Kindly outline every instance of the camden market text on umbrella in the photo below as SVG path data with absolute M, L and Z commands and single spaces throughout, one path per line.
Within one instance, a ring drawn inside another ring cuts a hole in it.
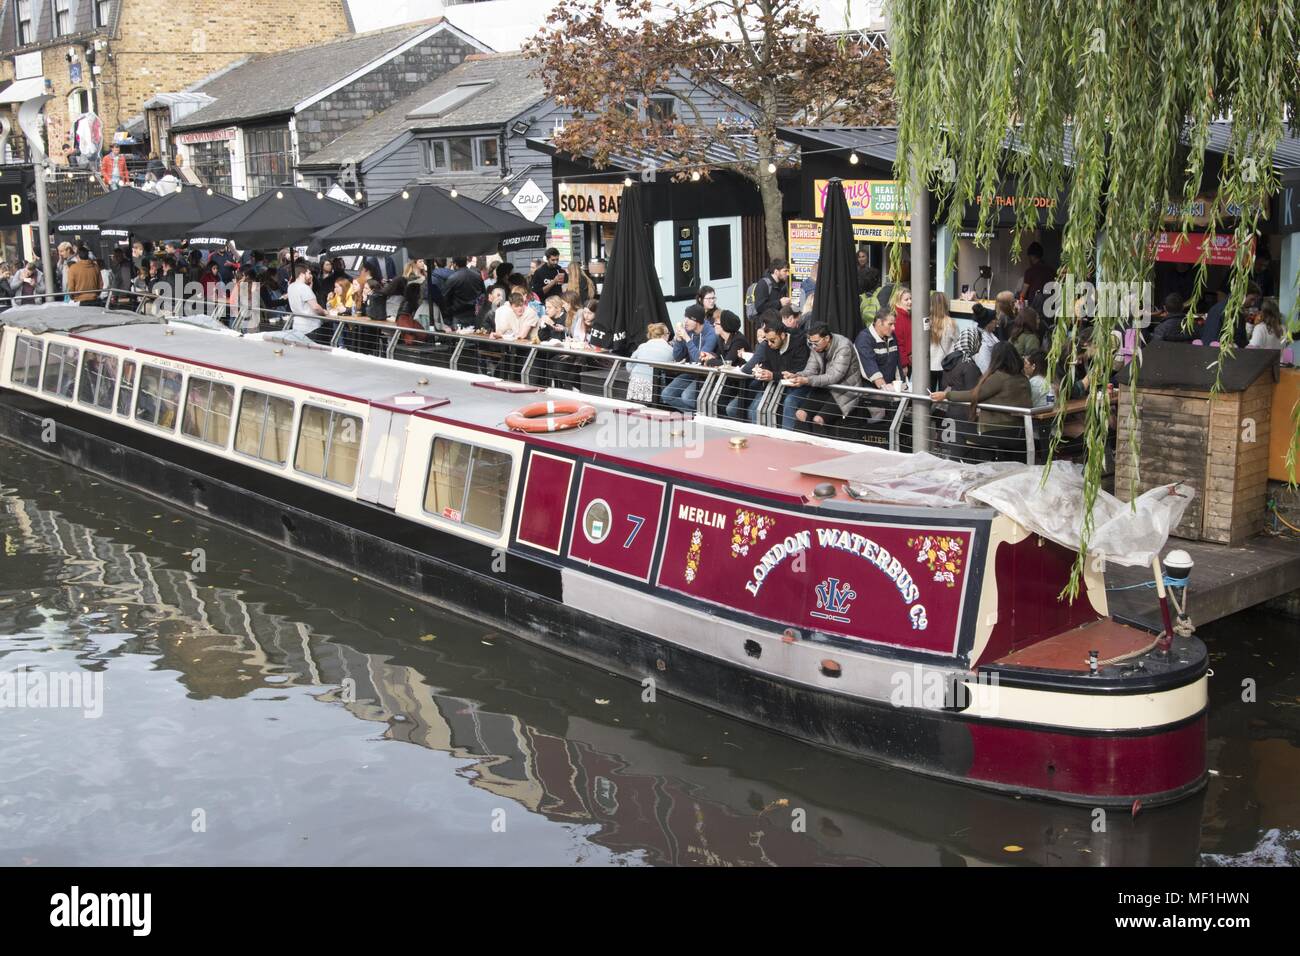
M 409 186 L 385 200 L 315 234 L 309 248 L 311 255 L 391 254 L 403 247 L 409 257 L 419 259 L 481 254 L 542 244 L 547 228 L 516 215 L 431 184 L 416 183 Z

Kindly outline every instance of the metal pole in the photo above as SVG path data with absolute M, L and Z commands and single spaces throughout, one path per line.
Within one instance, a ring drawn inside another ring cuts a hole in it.
M 914 394 L 930 394 L 930 352 L 927 325 L 930 292 L 933 287 L 930 274 L 930 210 L 929 195 L 923 179 L 918 173 L 914 173 L 910 186 L 911 198 L 911 256 L 912 324 L 911 389 Z M 926 401 L 916 401 L 912 403 L 912 444 L 914 453 L 927 451 L 929 446 L 930 406 Z
M 54 97 L 48 93 L 26 100 L 19 109 L 19 124 L 27 140 L 29 150 L 33 158 L 34 174 L 38 216 L 38 230 L 40 235 L 41 259 L 47 292 L 53 290 L 55 278 L 51 269 L 48 206 L 45 177 L 48 158 L 42 146 L 42 128 L 41 113 L 45 104 Z

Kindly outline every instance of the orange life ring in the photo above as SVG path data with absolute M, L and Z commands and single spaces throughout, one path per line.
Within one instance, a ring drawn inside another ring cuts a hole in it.
M 597 412 L 593 406 L 572 401 L 548 401 L 534 403 L 523 407 L 509 414 L 504 423 L 512 430 L 531 433 L 545 433 L 581 427 L 593 420 Z

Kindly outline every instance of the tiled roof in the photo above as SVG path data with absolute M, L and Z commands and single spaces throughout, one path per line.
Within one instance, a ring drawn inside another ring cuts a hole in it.
M 352 162 L 361 162 L 407 131 L 448 129 L 481 126 L 498 126 L 546 99 L 540 80 L 530 75 L 538 64 L 517 54 L 472 54 L 461 64 L 423 88 L 339 137 L 327 146 L 303 160 L 302 166 L 337 166 Z M 413 118 L 409 114 L 461 84 L 489 82 L 490 86 L 461 105 L 437 117 Z
M 350 35 L 328 42 L 254 58 L 242 66 L 218 76 L 198 90 L 215 98 L 215 102 L 187 116 L 172 129 L 177 131 L 223 125 L 288 113 L 300 102 L 337 83 L 436 26 L 442 20 L 430 20 L 364 34 Z

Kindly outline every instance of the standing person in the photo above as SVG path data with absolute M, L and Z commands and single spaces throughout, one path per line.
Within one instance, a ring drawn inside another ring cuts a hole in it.
M 486 295 L 483 280 L 477 271 L 469 269 L 466 257 L 455 257 L 452 261 L 455 270 L 446 278 L 443 287 L 443 296 L 446 304 L 445 317 L 450 324 L 460 329 L 473 328 L 476 323 L 476 315 L 480 300 Z
M 911 319 L 912 297 L 910 289 L 901 284 L 895 284 L 890 296 L 889 305 L 895 319 L 894 333 L 898 343 L 900 369 L 905 380 L 910 376 L 912 361 L 912 323 Z
M 819 271 L 820 260 L 816 260 L 812 265 L 809 276 L 801 281 L 802 305 L 815 293 Z
M 528 288 L 542 303 L 553 294 L 558 294 L 563 291 L 563 286 L 568 280 L 568 274 L 559 264 L 560 255 L 557 248 L 547 248 L 545 255 L 545 262 L 536 269 L 528 280 Z
M 398 271 L 395 261 L 392 256 L 379 257 L 375 256 L 363 258 L 363 263 L 372 277 L 380 279 L 382 283 L 386 283 L 397 277 Z M 344 272 L 343 265 L 341 258 L 334 258 L 335 271 Z
M 980 331 L 980 347 L 973 358 L 982 375 L 987 372 L 991 361 L 993 349 L 1000 341 L 997 331 L 1002 321 L 1001 313 L 996 310 L 991 310 L 977 302 L 972 305 L 972 315 L 975 322 Z
M 256 306 L 260 301 L 260 289 L 256 279 L 255 269 L 250 265 L 241 267 L 237 274 L 228 299 L 228 313 L 230 326 L 243 333 L 256 332 L 259 325 Z
M 324 308 L 329 295 L 333 292 L 335 276 L 333 269 L 333 260 L 322 257 L 318 271 L 313 281 L 314 293 L 320 305 Z
M 880 308 L 872 325 L 860 332 L 855 341 L 866 383 L 878 389 L 893 389 L 901 380 L 901 362 L 898 343 L 895 333 L 895 313 L 887 308 Z
M 1041 349 L 1024 358 L 1024 372 L 1029 381 L 1031 396 L 1031 406 L 1036 408 L 1049 404 L 1048 398 L 1049 388 L 1046 376 L 1048 365 L 1047 355 Z
M 929 329 L 930 343 L 930 382 L 938 382 L 942 374 L 944 357 L 951 353 L 956 347 L 958 335 L 958 327 L 950 312 L 950 303 L 946 294 L 940 291 L 934 291 L 930 297 Z
M 64 241 L 58 244 L 57 249 L 58 260 L 55 264 L 55 270 L 57 277 L 57 289 L 61 292 L 67 292 L 67 269 L 75 260 L 75 251 L 73 246 L 70 242 Z
M 397 304 L 396 323 L 399 327 L 422 329 L 423 327 L 416 317 L 423 299 L 425 280 L 422 264 L 419 260 L 411 260 L 406 266 L 403 277 L 405 284 Z M 424 336 L 418 336 L 412 333 L 403 333 L 401 339 L 403 345 L 415 345 Z
M 751 317 L 756 317 L 770 311 L 779 312 L 782 307 L 790 304 L 788 285 L 789 271 L 787 260 L 775 258 L 770 261 L 768 272 L 754 283 L 746 293 L 746 314 Z
M 102 158 L 100 166 L 101 178 L 107 189 L 114 190 L 129 184 L 129 179 L 126 158 L 122 154 L 120 144 L 114 143 L 111 147 L 111 151 Z
M 1023 422 L 1013 413 L 979 409 L 980 403 L 1021 408 L 1033 407 L 1030 384 L 1024 373 L 1024 361 L 1009 342 L 999 342 L 993 352 L 990 367 L 971 391 L 944 390 L 930 393 L 933 401 L 967 402 L 973 407 L 978 425 L 978 436 L 973 443 L 980 449 L 976 457 L 982 460 L 993 460 L 999 457 L 998 452 L 1010 449 L 1024 438 Z
M 84 245 L 78 249 L 76 259 L 67 269 L 67 286 L 66 290 L 79 305 L 92 306 L 97 304 L 102 284 L 101 272 L 98 266 L 91 260 L 89 250 Z
M 132 291 L 133 285 L 133 273 L 130 258 L 125 249 L 119 247 L 113 249 L 110 258 L 110 273 L 111 277 L 110 288 L 118 290 L 118 295 L 110 294 L 107 304 L 108 308 L 122 308 L 133 309 L 136 305 L 133 297 L 121 293 Z
M 330 331 L 322 327 L 322 322 L 318 317 L 326 314 L 313 289 L 313 275 L 311 267 L 304 262 L 298 265 L 294 283 L 289 284 L 288 300 L 293 330 L 317 342 L 321 342 L 321 334 Z M 329 336 L 325 335 L 324 341 L 329 342 Z
M 1042 261 L 1044 253 L 1043 247 L 1039 242 L 1035 241 L 1028 246 L 1026 252 L 1029 263 L 1023 275 L 1018 297 L 1022 302 L 1030 303 L 1042 292 L 1045 285 L 1053 279 L 1054 271 Z

